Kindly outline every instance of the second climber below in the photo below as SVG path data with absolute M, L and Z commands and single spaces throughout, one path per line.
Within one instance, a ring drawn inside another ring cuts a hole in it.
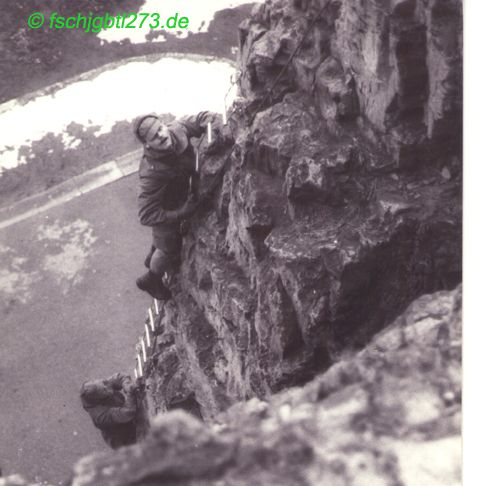
M 141 224 L 152 228 L 152 247 L 144 262 L 149 271 L 137 279 L 136 283 L 138 288 L 149 293 L 153 297 L 159 300 L 168 300 L 172 294 L 163 281 L 163 275 L 179 266 L 182 243 L 181 223 L 191 217 L 198 205 L 197 197 L 199 176 L 196 171 L 196 157 L 195 150 L 191 143 L 191 137 L 200 137 L 206 130 L 209 122 L 213 122 L 216 116 L 208 112 L 202 112 L 197 115 L 183 118 L 167 124 L 154 114 L 145 115 L 137 119 L 134 126 L 134 133 L 145 147 L 139 168 L 138 216 Z

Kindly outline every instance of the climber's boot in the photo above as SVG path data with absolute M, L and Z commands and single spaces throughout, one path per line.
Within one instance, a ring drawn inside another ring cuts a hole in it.
M 158 276 L 150 271 L 140 277 L 136 280 L 136 284 L 139 289 L 145 291 L 154 298 L 158 300 L 169 300 L 171 297 L 171 293 L 169 289 L 164 285 L 162 281 L 162 277 Z

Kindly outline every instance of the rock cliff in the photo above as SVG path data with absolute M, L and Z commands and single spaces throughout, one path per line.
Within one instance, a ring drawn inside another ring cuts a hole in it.
M 229 156 L 223 178 L 209 208 L 198 216 L 184 242 L 183 262 L 173 301 L 164 307 L 160 324 L 162 336 L 148 372 L 153 411 L 187 406 L 209 419 L 239 400 L 267 396 L 288 386 L 305 383 L 337 360 L 343 351 L 360 347 L 401 312 L 414 299 L 424 293 L 453 288 L 461 281 L 461 2 L 457 0 L 417 0 L 314 1 L 279 0 L 262 3 L 240 27 L 239 86 L 241 96 L 231 114 L 229 144 L 202 156 L 202 179 L 206 187 Z
M 414 485 L 455 484 L 459 481 L 460 357 L 460 288 L 452 291 L 461 282 L 462 62 L 462 1 L 456 0 L 267 0 L 239 27 L 239 94 L 218 147 L 201 146 L 201 186 L 217 185 L 208 205 L 196 216 L 184 241 L 182 267 L 172 283 L 173 299 L 163 306 L 156 322 L 156 344 L 146 366 L 146 406 L 153 423 L 145 441 L 136 446 L 84 459 L 76 467 L 75 485 L 226 484 L 275 485 Z
M 236 405 L 216 418 L 216 423 L 208 426 L 182 411 L 173 411 L 155 418 L 149 435 L 141 444 L 121 449 L 118 453 L 109 453 L 85 458 L 76 465 L 74 486 L 182 485 L 247 485 L 326 486 L 341 485 L 426 486 L 459 484 L 461 456 L 460 422 L 461 380 L 461 289 L 424 296 L 415 301 L 398 319 L 375 337 L 363 351 L 345 356 L 322 375 L 303 387 L 293 387 L 273 396 L 266 401 L 255 398 Z
M 346 352 L 335 365 L 303 387 L 292 387 L 264 400 L 256 398 L 235 405 L 222 413 L 209 425 L 182 411 L 172 411 L 153 418 L 151 429 L 145 440 L 136 445 L 82 459 L 74 468 L 72 486 L 229 485 L 332 486 L 336 485 L 425 486 L 460 484 L 461 445 L 460 432 L 461 410 L 461 287 L 453 291 L 443 291 L 421 297 L 410 305 L 404 313 L 371 340 L 363 351 Z M 12 476 L 0 481 L 0 486 L 28 486 L 22 478 Z

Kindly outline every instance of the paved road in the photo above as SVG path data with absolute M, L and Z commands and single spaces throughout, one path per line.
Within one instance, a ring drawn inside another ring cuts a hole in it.
M 16 472 L 33 479 L 37 477 L 56 483 L 67 477 L 72 464 L 83 455 L 106 448 L 86 413 L 81 409 L 78 394 L 79 385 L 87 379 L 107 376 L 118 371 L 132 372 L 134 364 L 134 346 L 142 330 L 142 318 L 150 302 L 149 297 L 137 290 L 133 281 L 143 270 L 142 261 L 150 243 L 149 229 L 138 226 L 136 215 L 136 176 L 132 175 L 91 192 L 34 217 L 0 230 L 0 317 L 0 466 L 5 474 Z

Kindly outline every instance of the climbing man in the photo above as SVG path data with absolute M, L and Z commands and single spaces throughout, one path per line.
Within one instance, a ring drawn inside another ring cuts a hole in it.
M 140 117 L 135 123 L 134 132 L 139 141 L 144 145 L 144 152 L 139 166 L 140 189 L 138 199 L 139 220 L 142 225 L 152 227 L 152 247 L 144 262 L 149 271 L 137 279 L 136 283 L 139 289 L 145 291 L 158 300 L 168 300 L 171 296 L 170 290 L 164 285 L 163 278 L 165 271 L 169 272 L 179 266 L 182 241 L 180 225 L 192 215 L 200 203 L 197 199 L 199 177 L 196 171 L 196 159 L 195 150 L 191 143 L 191 137 L 200 137 L 207 129 L 209 122 L 215 121 L 215 116 L 207 112 L 202 112 L 197 115 L 180 119 L 168 124 L 162 122 L 158 116 L 151 114 Z
M 85 382 L 82 386 L 80 392 L 82 406 L 89 414 L 94 424 L 101 432 L 102 436 L 107 444 L 114 449 L 136 443 L 136 416 L 137 410 L 136 387 L 129 376 L 122 373 L 118 373 L 105 380 L 96 380 Z

